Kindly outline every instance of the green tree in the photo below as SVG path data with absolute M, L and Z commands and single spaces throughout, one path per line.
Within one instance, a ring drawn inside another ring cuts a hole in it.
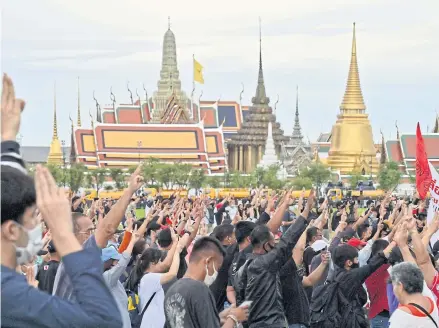
M 299 176 L 308 178 L 316 185 L 317 189 L 317 196 L 318 196 L 321 186 L 325 181 L 326 183 L 331 176 L 331 175 L 330 171 L 327 166 L 323 164 L 320 162 L 312 162 L 314 163 L 310 163 L 307 167 L 301 169 L 300 172 Z
M 401 179 L 402 174 L 398 167 L 398 163 L 390 161 L 382 165 L 378 174 L 378 181 L 381 189 L 385 190 L 386 191 L 390 190 L 396 187 L 399 183 Z
M 114 182 L 115 186 L 116 189 L 121 190 L 125 188 L 127 184 L 125 179 L 125 175 L 122 169 L 118 168 L 110 168 L 108 172 L 111 177 L 112 181 Z
M 104 190 L 109 191 L 113 190 L 113 186 L 111 185 L 105 185 L 104 188 Z
M 363 181 L 364 179 L 364 178 L 360 173 L 356 172 L 352 172 L 350 175 L 350 181 L 351 189 L 355 189 L 359 181 Z
M 257 167 L 252 173 L 252 182 L 258 187 L 263 183 L 263 179 L 265 172 L 264 173 L 264 168 L 260 167 Z
M 63 171 L 64 169 L 60 166 L 51 164 L 47 164 L 47 168 L 52 175 L 56 182 L 59 186 L 63 185 L 63 179 L 65 174 Z
M 159 163 L 158 166 L 157 177 L 156 179 L 160 186 L 164 186 L 166 189 L 170 189 L 174 184 L 175 178 L 175 172 L 176 170 L 174 165 L 167 164 L 163 163 Z
M 266 186 L 271 189 L 281 189 L 285 185 L 285 181 L 280 180 L 277 176 L 278 175 L 279 167 L 278 165 L 273 165 L 266 169 L 265 168 L 264 173 L 262 179 L 262 184 Z
M 292 184 L 293 188 L 296 190 L 300 190 L 304 188 L 308 190 L 309 189 L 311 189 L 313 183 L 311 179 L 308 177 L 301 176 L 297 176 L 293 179 Z
M 206 178 L 206 184 L 210 187 L 215 189 L 220 188 L 221 184 L 221 177 L 219 176 L 211 176 Z
M 242 175 L 239 171 L 234 171 L 230 176 L 230 186 L 233 188 L 244 188 L 248 186 L 249 180 L 247 176 Z
M 72 164 L 68 170 L 67 171 L 67 182 L 69 186 L 72 193 L 76 193 L 80 188 L 84 186 L 84 179 L 85 175 L 84 174 L 87 170 L 87 168 L 82 164 Z
M 105 180 L 107 174 L 107 170 L 103 168 L 96 168 L 98 169 L 90 170 L 88 171 L 87 178 L 89 185 L 93 186 L 96 190 L 98 192 L 102 187 Z
M 206 181 L 207 176 L 206 178 L 205 171 L 202 169 L 192 169 L 191 173 L 188 180 L 189 187 L 198 190 L 202 187 L 203 187 Z
M 228 170 L 226 173 L 225 171 L 223 178 L 224 188 L 229 188 L 231 183 L 231 174 Z
M 178 163 L 173 165 L 174 169 L 174 182 L 180 187 L 182 187 L 187 186 L 189 178 L 190 172 L 191 174 L 192 167 L 190 164 L 186 164 Z
M 148 184 L 155 185 L 157 182 L 157 177 L 158 171 L 160 168 L 160 160 L 156 158 L 150 157 L 144 161 L 142 168 L 143 168 L 143 173 L 144 181 Z

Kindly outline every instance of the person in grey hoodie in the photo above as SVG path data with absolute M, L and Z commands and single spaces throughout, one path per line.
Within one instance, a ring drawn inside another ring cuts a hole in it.
M 128 299 L 123 285 L 119 279 L 125 271 L 130 260 L 132 251 L 135 243 L 140 239 L 140 234 L 137 233 L 137 229 L 136 227 L 132 234 L 130 242 L 125 251 L 120 255 L 114 246 L 109 246 L 103 249 L 101 258 L 104 264 L 104 269 L 103 278 L 114 298 L 115 299 L 123 321 L 123 328 L 131 328 L 131 324 L 128 309 Z

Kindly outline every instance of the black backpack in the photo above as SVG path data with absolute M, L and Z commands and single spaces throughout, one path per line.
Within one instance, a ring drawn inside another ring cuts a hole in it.
M 148 308 L 156 293 L 153 293 L 143 309 L 141 311 L 140 308 L 140 300 L 138 294 L 132 291 L 127 289 L 126 291 L 128 299 L 128 312 L 130 317 L 131 325 L 132 328 L 140 328 L 144 314 L 147 308 Z
M 313 292 L 310 308 L 310 328 L 350 328 L 363 327 L 363 323 L 365 319 L 364 315 L 354 309 L 353 305 L 341 291 L 340 286 L 342 280 L 343 274 L 340 274 L 334 281 L 327 281 L 322 285 L 315 288 Z
M 128 279 L 125 283 L 125 289 L 127 296 L 128 304 L 127 308 L 131 323 L 131 328 L 140 328 L 144 314 L 157 292 L 154 292 L 148 301 L 143 309 L 140 308 L 140 299 L 138 294 L 139 282 L 134 288 L 134 290 L 129 289 L 127 285 Z M 133 274 L 134 270 L 132 270 L 130 276 Z

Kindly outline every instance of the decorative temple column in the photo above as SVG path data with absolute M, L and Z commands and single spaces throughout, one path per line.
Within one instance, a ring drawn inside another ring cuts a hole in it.
M 238 148 L 236 145 L 233 149 L 233 166 L 233 170 L 237 170 L 238 168 L 238 162 L 239 164 L 238 158 L 239 154 L 238 153 Z
M 252 156 L 252 146 L 250 145 L 248 146 L 247 157 L 248 157 L 247 162 L 247 168 L 246 172 L 250 174 L 252 170 L 252 163 L 253 165 Z
M 259 145 L 258 148 L 258 155 L 257 153 L 258 157 L 258 163 L 261 161 L 262 157 L 262 145 Z
M 244 170 L 244 161 L 243 146 L 239 146 L 239 164 L 238 171 L 239 171 L 243 172 Z

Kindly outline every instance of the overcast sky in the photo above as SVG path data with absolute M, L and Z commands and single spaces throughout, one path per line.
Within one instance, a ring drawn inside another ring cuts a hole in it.
M 13 78 L 19 96 L 27 102 L 21 130 L 24 145 L 49 145 L 52 134 L 53 100 L 53 83 L 57 84 L 58 131 L 60 138 L 70 142 L 69 113 L 76 119 L 77 75 L 81 81 L 81 110 L 83 125 L 90 126 L 89 109 L 94 109 L 93 90 L 101 104 L 110 103 L 109 92 L 111 86 L 118 102 L 130 102 L 126 86 L 128 80 L 133 92 L 144 83 L 150 95 L 156 89 L 161 63 L 161 46 L 170 15 L 171 28 L 176 35 L 178 62 L 183 89 L 190 95 L 192 87 L 192 53 L 204 67 L 205 84 L 197 87 L 197 97 L 202 88 L 204 100 L 238 100 L 242 82 L 245 86 L 243 104 L 249 104 L 256 88 L 258 64 L 258 15 L 262 18 L 263 60 L 266 89 L 273 105 L 279 95 L 278 120 L 287 134 L 291 133 L 294 119 L 295 89 L 299 84 L 301 125 L 304 133 L 313 142 L 321 132 L 329 132 L 335 121 L 343 95 L 349 67 L 353 21 L 357 23 L 357 51 L 363 94 L 373 127 L 375 141 L 380 140 L 379 131 L 383 130 L 387 138 L 396 136 L 394 121 L 398 120 L 401 133 L 415 131 L 415 122 L 420 121 L 423 130 L 433 126 L 436 113 L 439 109 L 439 0 L 406 1 L 394 0 L 274 0 L 268 1 L 240 0 L 207 1 L 203 0 L 117 0 L 4 0 L 2 11 L 2 70 Z

